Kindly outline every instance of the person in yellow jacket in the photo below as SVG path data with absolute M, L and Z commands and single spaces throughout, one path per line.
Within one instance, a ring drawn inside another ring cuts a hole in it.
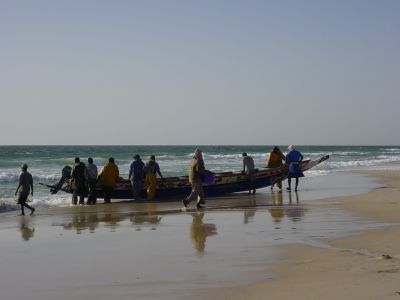
M 160 168 L 158 164 L 155 159 L 155 155 L 151 155 L 149 160 L 146 164 L 143 169 L 145 176 L 145 180 L 147 188 L 147 200 L 151 201 L 152 200 L 154 199 L 156 190 L 156 174 L 158 173 L 163 180 L 163 177 L 160 171 Z
M 103 190 L 104 196 L 104 202 L 107 203 L 111 203 L 111 195 L 116 185 L 117 180 L 119 177 L 119 171 L 118 166 L 114 163 L 114 158 L 110 157 L 108 161 L 103 167 L 101 171 L 100 170 L 99 178 L 102 183 Z
M 283 162 L 285 161 L 285 157 L 284 155 L 279 148 L 280 147 L 274 146 L 272 151 L 269 153 L 269 157 L 267 163 L 267 167 L 270 168 L 275 168 L 283 166 Z M 276 184 L 281 191 L 282 189 L 282 183 L 281 181 L 277 181 Z M 273 183 L 271 186 L 271 190 L 273 189 L 274 185 Z

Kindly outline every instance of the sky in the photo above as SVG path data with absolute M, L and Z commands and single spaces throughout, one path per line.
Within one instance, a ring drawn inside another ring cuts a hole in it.
M 267 145 L 278 144 L 315 145 L 400 145 L 400 0 L 294 1 L 234 1 L 212 0 L 190 1 L 154 0 L 142 1 L 73 1 L 41 1 L 0 0 L 0 145 L 7 145 L 182 145 Z

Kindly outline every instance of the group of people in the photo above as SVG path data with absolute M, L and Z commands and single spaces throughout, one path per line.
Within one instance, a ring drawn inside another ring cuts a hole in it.
M 269 154 L 267 165 L 268 168 L 275 168 L 283 166 L 284 164 L 288 165 L 288 185 L 287 190 L 291 192 L 291 179 L 295 177 L 295 191 L 297 191 L 300 177 L 305 177 L 301 170 L 300 164 L 303 159 L 303 155 L 291 144 L 288 148 L 289 152 L 285 156 L 276 145 Z M 192 190 L 189 196 L 182 200 L 182 204 L 186 208 L 191 201 L 197 200 L 196 206 L 199 209 L 203 208 L 205 204 L 203 186 L 203 174 L 206 172 L 201 149 L 196 149 L 193 157 L 189 165 L 189 181 L 192 187 Z M 256 171 L 254 159 L 245 152 L 242 153 L 243 165 L 242 173 L 247 175 L 247 178 L 249 182 L 249 194 L 256 194 L 256 189 L 254 185 L 254 175 Z M 282 182 L 277 180 L 271 187 L 272 190 L 275 183 L 281 191 L 282 189 Z
M 163 179 L 160 169 L 159 164 L 157 163 L 154 155 L 151 155 L 149 160 L 146 164 L 141 160 L 140 155 L 136 154 L 133 158 L 135 160 L 131 163 L 128 177 L 132 184 L 133 194 L 134 199 L 140 199 L 141 197 L 140 193 L 145 182 L 147 189 L 147 200 L 153 200 L 155 196 L 156 188 L 156 179 L 157 173 Z
M 269 153 L 269 157 L 267 163 L 267 168 L 275 168 L 283 166 L 285 163 L 288 167 L 288 185 L 287 190 L 291 192 L 291 179 L 295 177 L 295 191 L 297 191 L 299 182 L 299 178 L 305 176 L 301 170 L 300 164 L 304 157 L 293 145 L 289 145 L 288 148 L 289 152 L 285 156 L 277 146 L 273 147 L 272 151 Z M 276 184 L 281 191 L 282 189 L 282 182 L 277 180 Z M 271 185 L 271 189 L 273 189 L 274 185 L 275 184 Z
M 111 203 L 111 196 L 119 178 L 119 169 L 115 162 L 114 158 L 110 157 L 99 173 L 91 157 L 89 157 L 87 165 L 80 161 L 80 157 L 76 157 L 74 166 L 71 173 L 73 193 L 72 198 L 72 204 L 77 205 L 77 204 L 84 205 L 84 198 L 87 194 L 87 204 L 90 205 L 96 204 L 96 186 L 100 180 L 103 191 L 105 203 Z M 141 160 L 140 155 L 135 154 L 129 169 L 129 180 L 131 180 L 133 199 L 141 199 L 141 191 L 145 183 L 147 190 L 147 199 L 150 200 L 154 199 L 156 191 L 156 179 L 157 173 L 163 179 L 160 169 L 154 155 L 151 155 L 149 160 L 146 164 Z M 287 190 L 291 191 L 291 179 L 296 178 L 295 191 L 297 191 L 299 182 L 299 178 L 304 176 L 299 165 L 303 159 L 303 155 L 292 146 L 291 144 L 288 148 L 289 152 L 285 156 L 276 145 L 269 154 L 267 165 L 268 168 L 275 168 L 283 166 L 284 164 L 288 165 L 288 185 Z M 191 201 L 196 201 L 196 205 L 198 209 L 203 208 L 205 203 L 203 187 L 203 176 L 206 171 L 201 149 L 196 149 L 193 157 L 189 165 L 188 174 L 188 178 L 192 188 L 191 193 L 182 202 L 185 208 Z M 30 209 L 32 215 L 35 209 L 26 203 L 30 192 L 33 196 L 33 184 L 32 175 L 27 171 L 28 167 L 25 163 L 21 168 L 22 171 L 19 180 L 19 184 L 15 193 L 18 197 L 18 202 L 21 206 L 21 215 L 24 215 L 24 207 Z M 256 190 L 254 183 L 255 166 L 253 158 L 246 153 L 242 153 L 243 167 L 242 172 L 247 175 L 250 184 L 249 193 L 255 194 Z M 281 191 L 282 189 L 282 181 L 277 181 L 271 186 L 271 190 L 276 184 Z
M 300 177 L 305 177 L 301 170 L 300 164 L 303 159 L 303 155 L 298 151 L 297 151 L 293 145 L 288 146 L 289 151 L 285 156 L 279 148 L 275 145 L 269 155 L 267 162 L 267 168 L 276 168 L 281 167 L 286 164 L 288 167 L 288 185 L 287 190 L 291 192 L 291 179 L 295 177 L 295 191 L 297 191 L 298 186 Z M 255 194 L 256 190 L 253 184 L 255 169 L 254 161 L 252 157 L 247 155 L 247 153 L 242 153 L 243 163 L 243 168 L 242 173 L 247 174 L 250 183 L 250 187 L 249 194 L 251 193 Z M 282 181 L 277 181 L 270 186 L 272 190 L 275 184 L 276 184 L 281 191 L 282 189 Z
M 88 195 L 86 204 L 91 205 L 96 204 L 96 186 L 98 181 L 101 181 L 104 197 L 104 203 L 111 203 L 111 196 L 119 178 L 119 169 L 115 162 L 114 158 L 110 157 L 108 161 L 103 167 L 99 173 L 97 167 L 93 162 L 93 159 L 89 156 L 87 165 L 80 161 L 80 157 L 76 157 L 74 166 L 71 173 L 73 193 L 72 200 L 72 204 L 77 205 L 77 204 L 84 205 L 84 198 L 86 194 Z M 135 154 L 129 170 L 129 179 L 132 184 L 132 188 L 133 198 L 137 200 L 141 198 L 141 193 L 144 183 L 146 183 L 147 191 L 147 199 L 150 200 L 154 199 L 156 188 L 156 174 L 163 178 L 158 163 L 157 163 L 154 155 L 151 155 L 149 160 L 146 164 L 141 160 L 140 155 Z

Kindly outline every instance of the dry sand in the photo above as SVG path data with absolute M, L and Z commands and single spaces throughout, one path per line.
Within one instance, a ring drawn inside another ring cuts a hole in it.
M 224 289 L 212 292 L 209 299 L 310 299 L 400 299 L 400 225 L 396 224 L 400 221 L 400 171 L 373 171 L 367 173 L 377 177 L 384 186 L 363 195 L 349 196 L 328 199 L 326 204 L 340 207 L 379 221 L 394 223 L 390 227 L 365 231 L 348 237 L 327 242 L 332 248 L 323 249 L 301 244 L 288 245 L 282 248 L 286 258 L 276 262 L 273 266 L 278 275 L 276 279 L 233 289 Z

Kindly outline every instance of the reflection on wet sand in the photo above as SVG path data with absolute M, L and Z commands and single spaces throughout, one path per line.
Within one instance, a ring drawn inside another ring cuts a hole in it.
M 256 210 L 254 209 L 248 209 L 244 210 L 244 219 L 243 223 L 246 224 L 250 223 L 254 217 L 255 215 Z
M 101 226 L 106 228 L 113 232 L 120 226 L 124 226 L 120 222 L 127 220 L 139 231 L 146 225 L 151 230 L 156 230 L 162 219 L 162 215 L 169 215 L 181 213 L 181 208 L 175 205 L 155 203 L 150 202 L 127 207 L 127 205 L 98 206 L 99 209 L 94 211 L 91 206 L 89 210 L 73 211 L 72 214 L 67 216 L 67 221 L 62 223 L 54 224 L 68 230 L 74 229 L 79 234 L 88 229 L 92 233 Z M 273 192 L 267 196 L 271 198 L 264 198 L 249 196 L 244 202 L 242 198 L 233 198 L 219 199 L 212 205 L 208 211 L 230 210 L 234 211 L 241 210 L 243 213 L 243 223 L 246 224 L 252 223 L 258 210 L 262 207 L 267 207 L 272 219 L 276 223 L 281 222 L 285 216 L 294 222 L 299 221 L 303 218 L 305 210 L 300 204 L 298 193 L 291 193 Z M 193 223 L 191 226 L 191 238 L 197 246 L 194 247 L 200 252 L 204 251 L 206 233 L 211 235 L 216 233 L 214 224 L 203 224 L 202 219 L 205 212 L 195 212 L 193 215 Z M 284 204 L 285 196 L 288 203 Z
M 279 223 L 286 216 L 292 220 L 293 222 L 300 221 L 304 215 L 305 210 L 300 204 L 299 195 L 298 197 L 298 192 L 294 192 L 294 200 L 292 194 L 292 192 L 288 193 L 289 202 L 288 206 L 283 206 L 283 194 L 280 192 L 272 192 L 271 196 L 272 200 L 272 206 L 268 210 L 270 214 L 272 219 L 275 223 Z
M 197 212 L 192 214 L 193 221 L 190 227 L 190 238 L 192 242 L 194 247 L 197 251 L 199 254 L 203 254 L 205 249 L 206 242 L 206 238 L 209 236 L 216 235 L 217 233 L 216 227 L 215 224 L 207 224 L 203 223 L 204 212 Z
M 31 229 L 30 227 L 29 220 L 28 220 L 24 217 L 23 216 L 20 220 L 19 229 L 21 233 L 21 236 L 23 240 L 27 241 L 34 236 L 34 231 L 36 230 L 32 227 Z
M 82 213 L 80 214 L 76 214 L 72 216 L 72 218 L 71 222 L 63 224 L 63 228 L 67 230 L 71 229 L 75 229 L 77 234 L 79 234 L 84 230 L 89 229 L 91 233 L 94 233 L 95 229 L 97 228 L 100 221 L 98 216 L 95 212 L 95 214 L 90 214 Z M 107 217 L 103 218 L 106 219 Z
M 127 219 L 129 219 L 134 225 L 151 224 L 159 224 L 162 218 L 158 215 L 156 206 L 152 203 L 147 203 L 144 210 L 131 213 L 124 214 L 118 211 L 113 211 L 112 209 L 98 212 L 84 212 L 76 213 L 71 216 L 71 221 L 60 224 L 53 224 L 56 225 L 61 225 L 65 230 L 75 229 L 77 234 L 79 234 L 83 231 L 89 229 L 91 233 L 94 233 L 96 228 L 98 228 L 100 224 L 114 232 L 120 225 L 119 223 Z M 151 227 L 152 231 L 156 229 L 156 227 Z
M 254 209 L 245 209 L 244 212 L 244 219 L 243 223 L 246 224 L 250 223 L 254 217 L 255 215 L 256 210 Z M 256 197 L 253 195 L 249 195 L 249 206 L 256 206 Z
M 156 206 L 152 203 L 148 203 L 147 202 L 146 207 L 147 214 L 137 214 L 133 216 L 130 217 L 130 221 L 134 224 L 136 225 L 147 224 L 159 224 L 162 218 L 159 216 L 157 214 Z M 156 227 L 152 227 L 151 230 L 156 230 Z

